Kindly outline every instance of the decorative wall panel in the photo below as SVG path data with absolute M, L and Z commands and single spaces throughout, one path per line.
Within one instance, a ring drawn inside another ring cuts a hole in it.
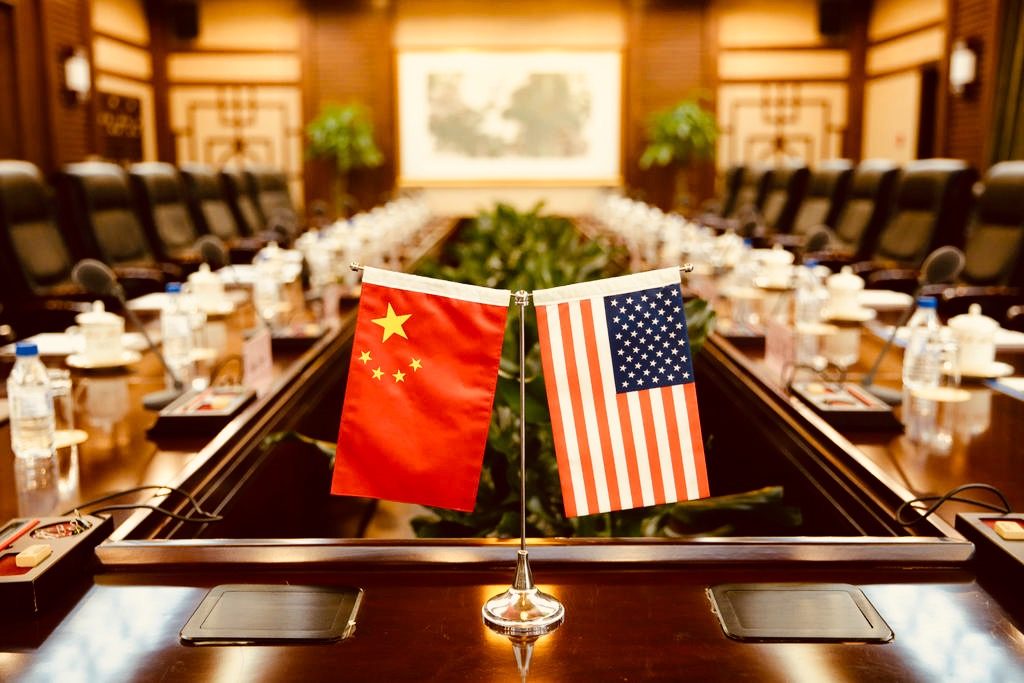
M 293 198 L 302 197 L 302 113 L 300 88 L 291 86 L 219 85 L 215 86 L 173 86 L 170 90 L 170 123 L 176 146 L 177 163 L 198 162 L 219 167 L 227 165 L 264 164 L 283 169 L 291 179 Z
M 799 82 L 795 83 L 725 84 L 718 88 L 718 113 L 721 129 L 717 160 L 720 169 L 738 163 L 750 164 L 761 163 L 777 164 L 787 159 L 798 159 L 813 165 L 823 160 L 841 156 L 843 135 L 847 124 L 847 92 L 845 84 Z

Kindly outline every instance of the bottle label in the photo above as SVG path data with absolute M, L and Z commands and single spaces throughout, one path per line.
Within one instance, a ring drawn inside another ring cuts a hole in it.
M 52 411 L 52 400 L 48 391 L 32 391 L 20 390 L 10 399 L 10 406 L 12 417 L 16 420 L 20 418 L 33 418 L 44 417 Z
M 170 337 L 179 337 L 191 335 L 191 332 L 188 317 L 183 315 L 170 315 L 164 317 L 163 324 L 163 334 L 165 338 Z

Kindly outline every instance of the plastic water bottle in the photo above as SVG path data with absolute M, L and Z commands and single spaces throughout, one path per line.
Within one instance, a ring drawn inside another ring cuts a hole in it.
M 276 242 L 271 242 L 268 246 L 260 250 L 254 261 L 256 276 L 253 293 L 253 303 L 257 310 L 260 318 L 265 321 L 272 327 L 276 325 L 282 302 L 282 285 L 284 273 L 284 263 L 281 251 Z
M 796 356 L 795 361 L 797 365 L 817 367 L 823 359 L 820 352 L 820 332 L 818 328 L 822 321 L 823 311 L 828 299 L 828 293 L 819 275 L 816 271 L 817 261 L 810 260 L 798 270 L 797 285 L 794 308 L 794 321 L 796 329 Z
M 16 345 L 16 362 L 7 381 L 12 449 L 18 458 L 48 458 L 53 456 L 55 429 L 55 413 L 47 370 L 40 360 L 36 343 L 19 341 Z
M 904 351 L 902 371 L 903 391 L 903 415 L 908 437 L 915 441 L 925 441 L 923 432 L 932 408 L 931 402 L 916 395 L 939 386 L 941 367 L 941 356 L 936 350 L 942 342 L 940 334 L 941 328 L 937 313 L 937 300 L 933 297 L 920 297 L 917 302 L 917 308 L 907 324 L 907 344 Z
M 187 383 L 190 379 L 191 356 L 192 346 L 192 329 L 190 312 L 184 305 L 181 299 L 181 283 L 168 283 L 166 287 L 167 301 L 161 315 L 161 327 L 163 351 L 166 362 L 180 381 Z

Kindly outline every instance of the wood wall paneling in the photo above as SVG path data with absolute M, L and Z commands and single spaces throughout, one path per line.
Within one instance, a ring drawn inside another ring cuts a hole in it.
M 872 6 L 868 22 L 866 53 L 864 67 L 865 77 L 861 139 L 863 157 L 882 157 L 902 162 L 916 158 L 918 153 L 918 126 L 922 117 L 933 121 L 936 132 L 932 151 L 934 155 L 949 154 L 945 150 L 945 135 L 948 129 L 945 91 L 948 32 L 946 0 L 877 0 Z M 938 91 L 934 101 L 922 102 L 922 85 L 925 69 L 938 69 Z
M 0 158 L 16 158 L 20 156 L 21 146 L 19 141 L 20 119 L 17 107 L 12 105 L 18 101 L 17 78 L 17 64 L 14 37 L 14 7 L 0 2 L 0 103 L 4 103 L 0 108 Z
M 721 130 L 717 159 L 719 170 L 735 164 L 776 164 L 795 159 L 814 165 L 824 160 L 860 152 L 850 141 L 850 127 L 859 131 L 861 111 L 851 103 L 860 101 L 863 79 L 863 37 L 865 17 L 856 14 L 846 32 L 836 36 L 822 36 L 818 29 L 817 3 L 813 0 L 775 0 L 769 3 L 752 0 L 720 0 L 712 4 L 718 17 L 717 88 L 717 109 Z
M 49 130 L 52 141 L 50 165 L 54 167 L 84 159 L 97 149 L 94 102 L 74 103 L 65 97 L 62 88 L 62 58 L 70 48 L 83 48 L 91 54 L 92 39 L 90 6 L 88 0 L 47 0 L 40 3 L 41 14 L 43 71 L 49 100 L 48 115 Z
M 148 46 L 150 39 L 150 33 L 149 24 L 146 13 L 144 0 L 92 0 L 92 26 L 94 32 L 140 46 Z
M 843 157 L 851 159 L 860 159 L 862 155 L 862 146 L 865 80 L 866 76 L 865 66 L 868 42 L 868 24 L 871 6 L 867 3 L 852 3 L 851 12 L 851 24 L 848 36 L 848 47 L 850 64 L 847 118 L 847 128 L 843 144 Z
M 638 162 L 646 143 L 646 128 L 649 117 L 653 112 L 673 105 L 681 99 L 701 94 L 712 94 L 710 77 L 705 68 L 705 23 L 706 10 L 703 3 L 682 3 L 678 4 L 635 2 L 631 4 L 628 20 L 628 40 L 623 131 L 624 143 L 623 171 L 626 185 L 637 197 L 668 209 L 674 189 L 672 175 L 667 169 L 655 167 L 646 171 L 639 169 Z M 713 193 L 713 166 L 709 164 L 695 170 L 691 175 L 691 189 L 694 205 Z
M 360 2 L 339 3 L 328 0 L 310 0 L 308 7 L 309 16 L 305 30 L 307 48 L 304 66 L 303 88 L 306 121 L 313 119 L 324 104 L 358 101 L 368 106 L 372 112 L 376 139 L 385 159 L 382 167 L 361 170 L 354 176 L 349 190 L 365 209 L 389 198 L 396 179 L 396 160 L 394 82 L 394 54 L 392 48 L 393 11 L 379 3 Z M 330 198 L 330 169 L 326 162 L 306 163 L 306 201 Z
M 987 147 L 992 120 L 992 102 L 994 95 L 994 64 L 998 56 L 998 0 L 954 0 L 951 6 L 950 29 L 950 40 L 964 39 L 977 55 L 977 81 L 968 87 L 962 96 L 950 95 L 948 99 L 947 124 L 943 129 L 946 155 L 966 159 L 980 170 L 984 171 L 990 157 Z

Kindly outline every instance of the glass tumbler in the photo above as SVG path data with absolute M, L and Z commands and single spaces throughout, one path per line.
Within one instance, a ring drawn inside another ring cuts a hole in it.
M 51 368 L 47 370 L 54 407 L 55 419 L 54 449 L 56 460 L 56 480 L 61 496 L 66 496 L 77 490 L 79 478 L 79 461 L 77 445 L 83 441 L 84 433 L 75 429 L 74 415 L 73 387 L 69 369 Z

